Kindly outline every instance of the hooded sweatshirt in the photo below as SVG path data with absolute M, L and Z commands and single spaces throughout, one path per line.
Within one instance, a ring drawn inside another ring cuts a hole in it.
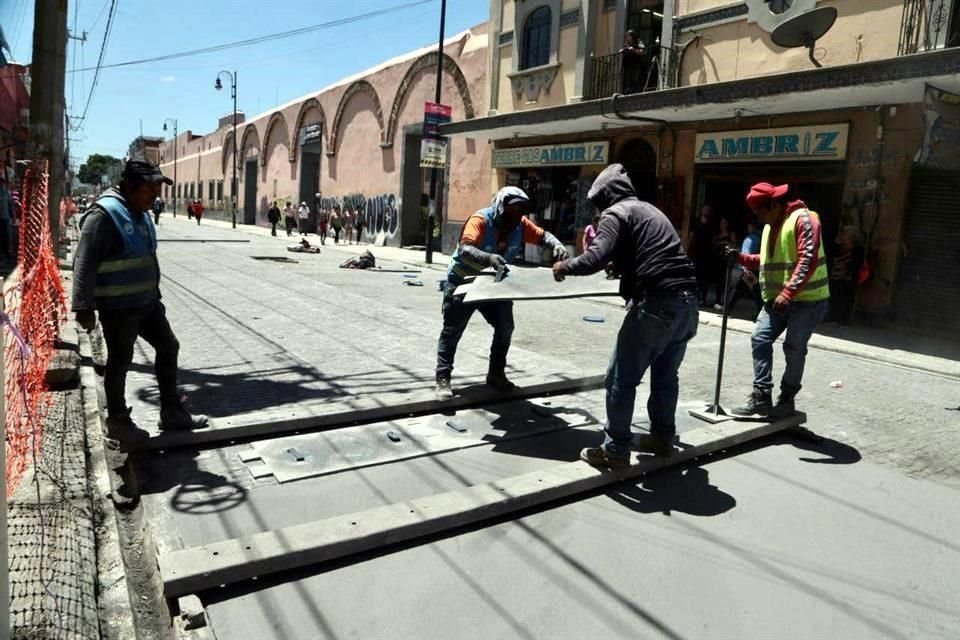
M 652 204 L 639 200 L 623 165 L 613 164 L 602 171 L 586 196 L 602 213 L 596 239 L 585 253 L 565 264 L 564 272 L 571 275 L 588 275 L 599 271 L 612 261 L 616 272 L 621 275 L 620 294 L 625 300 L 637 299 L 654 292 L 697 288 L 694 267 L 684 250 L 678 234 L 667 217 Z

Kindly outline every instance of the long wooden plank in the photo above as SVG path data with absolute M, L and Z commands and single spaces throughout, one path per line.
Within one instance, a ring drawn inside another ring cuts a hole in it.
M 552 270 L 544 268 L 531 269 L 514 267 L 503 281 L 497 282 L 492 278 L 480 277 L 471 282 L 459 286 L 456 290 L 456 294 L 465 294 L 464 301 L 470 303 L 504 300 L 538 300 L 619 295 L 619 280 L 607 280 L 605 273 L 600 273 L 584 277 L 570 277 L 559 283 L 553 279 Z
M 145 451 L 228 442 L 244 438 L 281 435 L 303 430 L 316 430 L 376 421 L 384 421 L 428 412 L 485 406 L 495 402 L 509 401 L 603 388 L 605 375 L 574 378 L 550 377 L 543 382 L 522 386 L 512 393 L 504 394 L 486 386 L 464 391 L 450 400 L 437 401 L 432 389 L 425 388 L 422 393 L 408 395 L 406 401 L 385 406 L 375 398 L 367 396 L 352 398 L 344 402 L 334 402 L 313 407 L 299 407 L 276 412 L 256 412 L 212 420 L 209 427 L 194 431 L 168 431 L 160 433 L 130 448 L 136 451 Z
M 728 422 L 699 428 L 683 434 L 681 449 L 669 459 L 643 455 L 631 466 L 615 471 L 597 469 L 581 462 L 566 463 L 541 470 L 463 489 L 354 513 L 182 550 L 160 556 L 159 565 L 166 595 L 175 597 L 257 577 L 321 563 L 434 534 L 497 517 L 636 477 L 759 438 L 804 423 L 806 416 L 800 413 L 787 419 L 768 424 Z

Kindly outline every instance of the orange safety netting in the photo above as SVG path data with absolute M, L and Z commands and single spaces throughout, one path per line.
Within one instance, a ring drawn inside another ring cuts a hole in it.
M 7 462 L 6 472 L 7 496 L 11 496 L 31 460 L 34 443 L 39 446 L 48 397 L 45 393 L 45 374 L 54 351 L 59 329 L 66 316 L 65 294 L 57 257 L 52 243 L 48 215 L 48 174 L 46 160 L 33 163 L 25 174 L 22 191 L 22 209 L 16 282 L 4 294 L 5 381 Z

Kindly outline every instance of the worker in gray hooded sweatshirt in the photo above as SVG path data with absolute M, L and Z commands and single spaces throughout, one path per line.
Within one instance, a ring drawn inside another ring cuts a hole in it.
M 515 386 L 505 375 L 506 359 L 514 326 L 511 301 L 495 301 L 472 305 L 464 304 L 463 296 L 454 296 L 455 289 L 479 274 L 487 267 L 501 269 L 513 261 L 523 250 L 524 243 L 551 247 L 554 261 L 565 260 L 568 256 L 565 247 L 558 239 L 535 224 L 523 214 L 530 200 L 523 190 L 516 187 L 505 187 L 497 192 L 490 206 L 474 213 L 464 224 L 458 246 L 451 257 L 443 301 L 443 328 L 439 337 L 436 373 L 436 393 L 439 400 L 453 397 L 450 382 L 457 345 L 474 311 L 479 311 L 494 329 L 486 383 L 499 391 L 510 392 Z
M 606 375 L 606 410 L 605 439 L 600 447 L 583 449 L 580 458 L 593 465 L 616 467 L 629 465 L 632 436 L 631 427 L 637 386 L 648 368 L 651 372 L 650 394 L 647 404 L 651 434 L 639 437 L 639 450 L 663 456 L 671 456 L 676 432 L 675 416 L 679 390 L 678 372 L 689 340 L 696 334 L 698 322 L 698 298 L 694 266 L 685 253 L 680 238 L 668 218 L 656 207 L 639 199 L 623 165 L 613 164 L 605 169 L 594 182 L 586 197 L 602 212 L 596 239 L 582 256 L 553 265 L 555 279 L 560 282 L 568 275 L 587 275 L 598 272 L 612 263 L 612 270 L 620 276 L 620 294 L 627 302 L 626 313 Z

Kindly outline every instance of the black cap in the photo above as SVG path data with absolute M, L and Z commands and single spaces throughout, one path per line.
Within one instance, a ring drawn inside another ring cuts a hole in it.
M 122 175 L 123 180 L 130 180 L 134 182 L 162 182 L 169 185 L 173 185 L 173 181 L 169 178 L 165 177 L 157 166 L 145 160 L 130 160 L 126 162 Z

